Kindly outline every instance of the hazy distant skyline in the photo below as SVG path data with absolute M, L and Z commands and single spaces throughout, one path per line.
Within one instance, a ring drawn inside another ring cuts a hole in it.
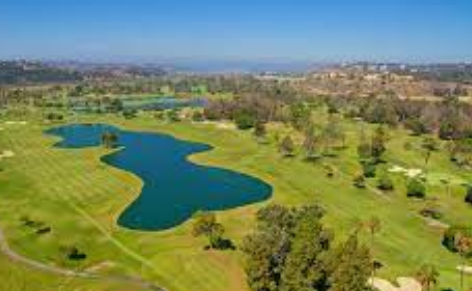
M 138 61 L 147 62 L 180 59 L 201 60 L 205 59 L 218 60 L 299 61 L 326 62 L 366 60 L 371 61 L 421 62 L 449 62 L 472 61 L 472 1 L 462 0 L 409 0 L 361 0 L 307 0 L 277 1 L 259 0 L 219 1 L 213 0 L 187 1 L 133 0 L 0 0 L 0 58 L 67 59 L 90 61 Z

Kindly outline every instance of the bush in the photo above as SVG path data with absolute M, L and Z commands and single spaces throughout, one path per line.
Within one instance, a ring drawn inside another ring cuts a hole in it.
M 394 185 L 392 179 L 385 173 L 378 178 L 377 183 L 377 188 L 384 191 L 390 191 L 394 189 Z
M 467 193 L 465 198 L 465 202 L 471 204 L 472 204 L 472 185 L 468 187 Z
M 452 252 L 458 252 L 457 245 L 457 241 L 455 241 L 461 237 L 472 237 L 472 229 L 471 227 L 461 226 L 455 225 L 457 226 L 452 226 L 447 229 L 444 233 L 443 236 L 442 245 Z M 469 255 L 471 255 L 470 252 Z
M 279 146 L 279 150 L 281 154 L 285 157 L 291 157 L 294 155 L 295 151 L 295 146 L 290 136 L 286 136 L 282 141 Z
M 256 120 L 252 113 L 242 111 L 244 112 L 242 112 L 237 113 L 234 117 L 234 121 L 236 124 L 237 128 L 241 130 L 245 130 L 253 128 L 256 122 Z
M 192 116 L 192 120 L 195 122 L 200 122 L 204 121 L 204 115 L 203 113 L 199 111 L 194 111 L 196 112 L 193 112 Z
M 407 197 L 424 198 L 426 195 L 426 188 L 423 182 L 418 179 L 410 179 L 407 183 Z
M 364 161 L 362 164 L 363 169 L 363 173 L 364 177 L 368 178 L 372 178 L 376 176 L 376 166 L 374 162 L 370 161 Z
M 58 113 L 48 113 L 46 116 L 46 118 L 50 121 L 61 121 L 65 118 L 64 117 L 62 114 Z
M 334 177 L 335 173 L 335 170 L 333 166 L 329 164 L 325 164 L 324 167 L 326 174 L 327 177 L 330 178 Z
M 127 119 L 131 119 L 136 117 L 137 115 L 137 111 L 133 109 L 127 109 L 122 112 L 123 117 L 125 117 Z
M 416 136 L 417 136 L 428 133 L 428 130 L 426 126 L 420 119 L 416 118 L 409 118 L 404 124 L 407 129 L 411 130 L 412 134 Z
M 363 174 L 358 174 L 360 175 L 355 176 L 353 180 L 353 185 L 357 188 L 362 189 L 366 187 L 365 178 Z
M 427 206 L 422 209 L 421 209 L 419 213 L 424 217 L 431 218 L 437 220 L 441 219 L 443 216 L 442 212 L 436 207 L 432 206 Z
M 175 109 L 171 109 L 166 112 L 167 119 L 171 122 L 177 122 L 181 121 L 181 119 L 179 115 L 179 110 Z

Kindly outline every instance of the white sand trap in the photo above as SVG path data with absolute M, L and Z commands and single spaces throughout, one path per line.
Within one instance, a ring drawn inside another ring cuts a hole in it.
M 428 225 L 435 228 L 443 229 L 447 229 L 451 226 L 450 225 L 435 219 L 427 219 L 427 221 Z
M 391 283 L 390 281 L 379 278 L 373 278 L 369 279 L 369 285 L 370 285 L 374 288 L 380 291 L 422 291 L 422 287 L 420 283 L 415 279 L 410 277 L 400 277 L 398 278 L 397 279 L 397 286 Z
M 87 272 L 95 272 L 102 271 L 106 269 L 113 268 L 116 264 L 112 262 L 108 261 L 104 261 L 97 264 L 86 269 Z
M 413 168 L 409 169 L 401 167 L 401 166 L 396 165 L 392 167 L 388 170 L 388 171 L 392 173 L 400 173 L 410 178 L 413 178 L 418 177 L 423 174 L 423 171 L 421 169 L 417 169 Z
M 232 130 L 236 129 L 236 126 L 234 124 L 226 123 L 221 123 L 221 122 L 216 124 L 217 128 L 223 129 L 227 129 Z
M 15 155 L 13 151 L 7 150 L 0 152 L 0 160 L 4 158 L 10 158 L 14 156 Z
M 472 266 L 463 265 L 459 265 L 458 267 L 457 265 L 457 269 L 458 271 L 462 271 L 467 274 L 471 274 L 472 276 Z
M 233 130 L 237 129 L 236 128 L 236 125 L 232 123 L 227 122 L 223 122 L 207 121 L 203 121 L 202 124 L 209 124 L 214 126 L 220 129 Z
M 27 123 L 27 121 L 6 121 L 5 124 L 8 125 L 26 125 Z

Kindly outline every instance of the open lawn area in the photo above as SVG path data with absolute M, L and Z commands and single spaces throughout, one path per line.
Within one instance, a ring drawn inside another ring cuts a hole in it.
M 165 232 L 147 232 L 127 230 L 116 225 L 117 216 L 139 195 L 142 184 L 137 176 L 101 163 L 99 158 L 110 151 L 104 148 L 62 149 L 52 147 L 57 138 L 42 133 L 55 124 L 45 123 L 39 113 L 21 117 L 28 124 L 4 124 L 14 117 L 4 116 L 0 124 L 0 150 L 11 151 L 14 156 L 0 160 L 0 225 L 13 249 L 24 256 L 49 264 L 77 270 L 97 272 L 101 274 L 123 274 L 141 277 L 173 291 L 248 291 L 242 266 L 243 259 L 240 251 L 204 251 L 206 240 L 192 236 L 190 222 Z M 89 115 L 70 117 L 66 122 L 107 123 L 131 130 L 167 133 L 182 139 L 211 144 L 215 149 L 189 157 L 196 163 L 221 167 L 239 171 L 262 179 L 273 186 L 273 197 L 266 202 L 218 212 L 218 219 L 226 229 L 226 236 L 237 244 L 253 229 L 254 213 L 262 206 L 273 202 L 293 206 L 319 202 L 327 211 L 326 224 L 336 230 L 339 240 L 357 228 L 359 222 L 376 215 L 381 221 L 382 227 L 373 244 L 373 254 L 383 265 L 377 276 L 389 279 L 404 276 L 413 276 L 423 262 L 435 265 L 440 272 L 439 287 L 459 288 L 459 274 L 456 268 L 462 260 L 441 245 L 443 229 L 420 216 L 418 212 L 428 203 L 435 203 L 443 213 L 442 224 L 470 224 L 472 220 L 472 207 L 464 203 L 465 189 L 461 184 L 472 181 L 472 173 L 461 169 L 452 164 L 443 148 L 433 153 L 427 167 L 427 201 L 406 198 L 405 177 L 400 173 L 392 175 L 396 190 L 385 192 L 376 189 L 376 179 L 369 180 L 367 189 L 359 189 L 353 186 L 353 179 L 361 170 L 357 157 L 358 133 L 361 126 L 360 122 L 344 120 L 343 125 L 346 131 L 346 148 L 337 150 L 332 157 L 326 157 L 316 162 L 305 162 L 301 156 L 286 159 L 280 156 L 276 143 L 276 136 L 292 130 L 274 125 L 269 127 L 268 142 L 259 143 L 250 132 L 222 128 L 212 124 L 194 123 L 187 121 L 168 123 L 156 120 L 152 115 L 143 114 L 130 120 L 114 115 Z M 23 290 L 40 290 L 33 287 L 73 284 L 62 290 L 142 290 L 134 286 L 114 288 L 107 283 L 78 280 L 71 282 L 63 278 L 26 269 L 0 256 L 0 277 L 9 276 L 43 284 L 27 286 Z M 387 148 L 385 169 L 398 166 L 408 169 L 423 169 L 425 158 L 420 146 L 422 139 L 400 129 L 391 129 Z M 73 246 L 87 254 L 86 259 L 72 262 L 66 258 L 65 251 Z M 38 233 L 36 228 L 24 224 L 25 219 L 51 230 L 46 233 Z M 315 114 L 317 123 L 325 123 L 326 115 L 322 112 Z M 326 177 L 326 164 L 334 168 L 334 177 Z M 451 180 L 450 191 L 440 182 L 445 179 Z M 361 236 L 370 244 L 370 235 L 364 231 Z M 296 133 L 292 132 L 295 142 L 301 142 Z M 374 127 L 364 124 L 369 133 Z

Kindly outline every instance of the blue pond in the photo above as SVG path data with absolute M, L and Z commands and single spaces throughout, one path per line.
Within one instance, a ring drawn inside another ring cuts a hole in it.
M 271 186 L 256 178 L 233 171 L 213 167 L 201 166 L 188 161 L 187 157 L 192 154 L 207 151 L 212 148 L 208 145 L 180 140 L 168 135 L 153 133 L 127 131 L 107 125 L 98 124 L 93 125 L 77 124 L 54 128 L 46 132 L 63 138 L 56 146 L 66 148 L 81 148 L 99 146 L 103 132 L 113 132 L 119 135 L 119 145 L 123 149 L 101 158 L 104 162 L 121 169 L 132 172 L 141 178 L 144 184 L 141 194 L 119 217 L 118 224 L 126 228 L 144 230 L 165 230 L 176 226 L 186 221 L 197 211 L 223 210 L 261 201 L 270 198 L 272 191 Z

